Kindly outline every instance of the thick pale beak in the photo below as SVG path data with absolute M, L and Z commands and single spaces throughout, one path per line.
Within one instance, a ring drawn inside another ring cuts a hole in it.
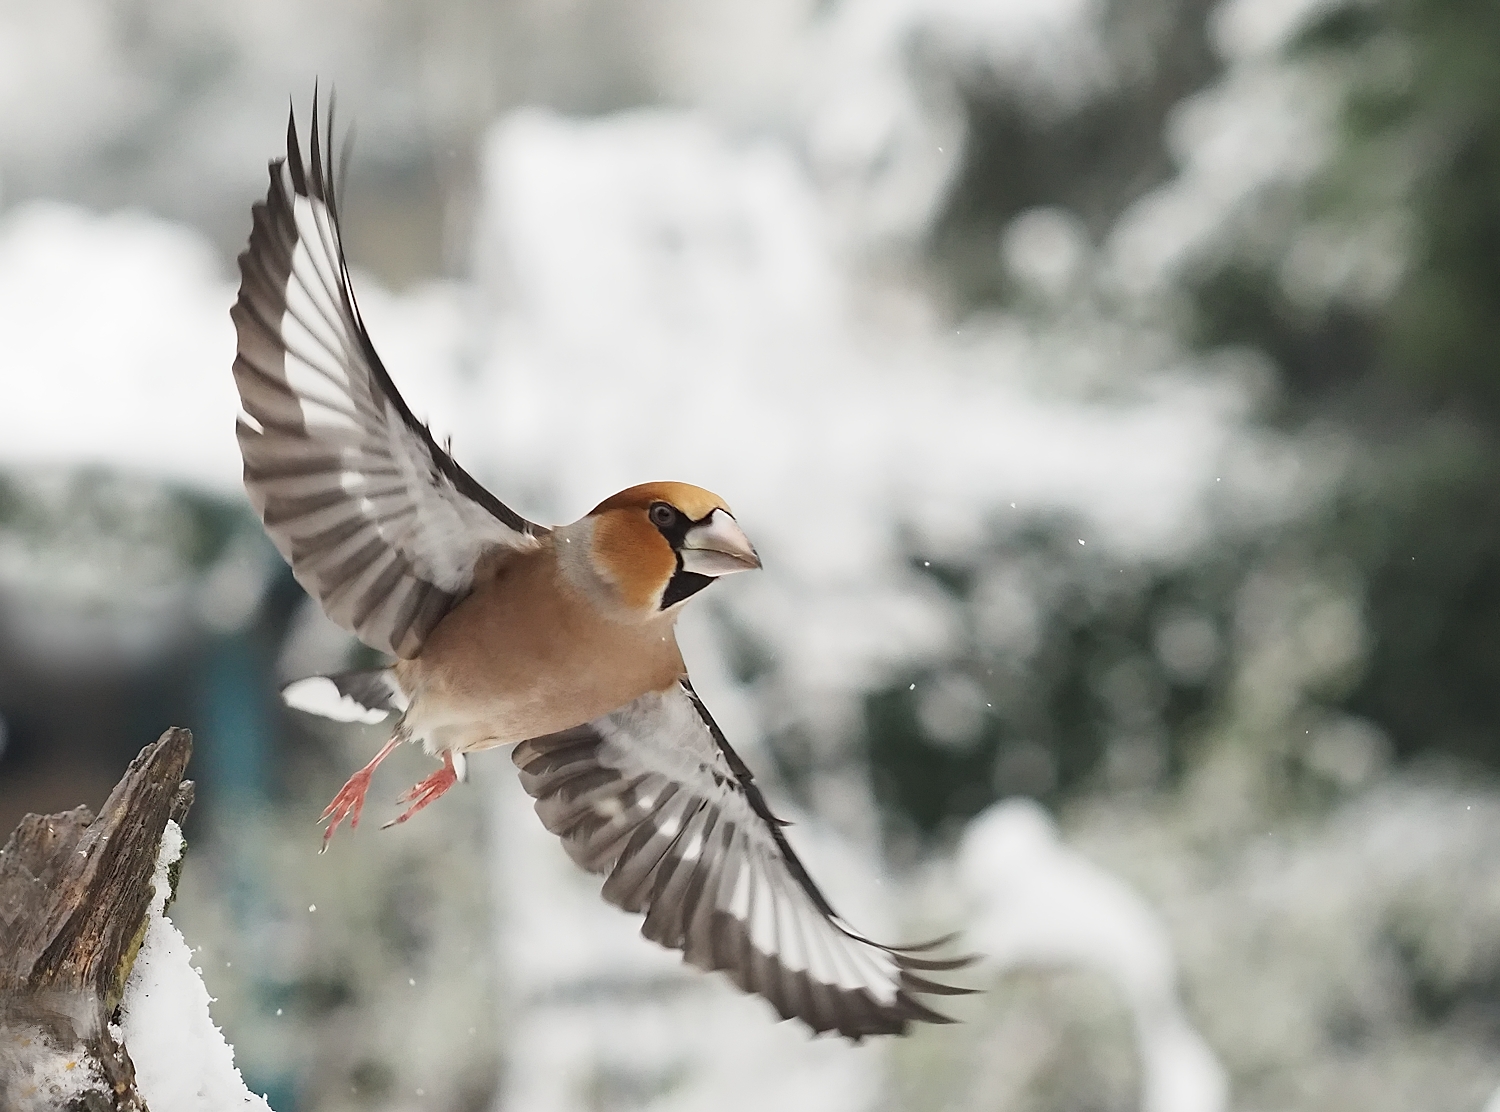
M 761 562 L 752 544 L 731 516 L 722 510 L 716 509 L 707 521 L 688 530 L 680 549 L 684 570 L 711 577 L 760 568 Z

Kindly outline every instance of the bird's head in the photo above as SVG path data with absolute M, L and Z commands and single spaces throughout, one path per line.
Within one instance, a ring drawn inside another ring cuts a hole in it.
M 567 527 L 569 545 L 579 541 L 593 573 L 607 584 L 619 606 L 640 617 L 654 616 L 676 607 L 717 578 L 735 572 L 760 568 L 759 556 L 721 498 L 708 491 L 684 483 L 658 482 L 631 487 L 602 502 L 575 526 Z

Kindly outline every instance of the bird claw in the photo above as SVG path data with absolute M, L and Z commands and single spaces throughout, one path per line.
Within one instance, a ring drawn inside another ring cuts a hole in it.
M 319 824 L 327 823 L 319 853 L 325 852 L 334 833 L 347 816 L 351 830 L 357 827 L 373 771 L 367 768 L 355 773 L 340 790 L 319 818 Z
M 398 798 L 398 803 L 411 803 L 410 807 L 403 813 L 383 825 L 382 829 L 388 829 L 395 825 L 403 823 L 442 795 L 457 782 L 458 776 L 451 753 L 444 751 L 444 766 L 425 779 L 412 786 Z
M 319 853 L 325 852 L 337 828 L 347 816 L 351 830 L 357 827 L 374 770 L 399 742 L 399 737 L 393 737 L 382 749 L 370 763 L 352 775 L 335 796 L 319 818 L 318 824 L 327 823 Z

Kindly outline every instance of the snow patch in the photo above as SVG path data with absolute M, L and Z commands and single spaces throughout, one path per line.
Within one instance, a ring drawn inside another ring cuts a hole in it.
M 171 890 L 168 872 L 181 856 L 184 838 L 176 822 L 167 822 L 152 882 L 154 889 L 148 913 L 148 928 L 125 989 L 116 1036 L 128 1049 L 136 1067 L 137 1088 L 153 1112 L 272 1112 L 266 1102 L 246 1089 L 229 1046 L 209 1015 L 210 998 L 198 972 L 193 968 L 191 948 L 163 912 Z

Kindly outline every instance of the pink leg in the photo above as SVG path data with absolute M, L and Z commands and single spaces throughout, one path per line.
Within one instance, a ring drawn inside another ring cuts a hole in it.
M 335 831 L 345 817 L 349 817 L 351 829 L 357 827 L 372 775 L 376 768 L 402 740 L 399 734 L 390 739 L 369 764 L 349 778 L 322 814 L 318 822 L 328 822 L 319 853 L 325 852 Z
M 443 755 L 444 766 L 430 776 L 410 788 L 399 798 L 398 802 L 412 804 L 405 812 L 384 825 L 383 829 L 405 822 L 416 813 L 441 796 L 457 782 L 458 776 L 453 761 L 451 752 L 444 750 Z

